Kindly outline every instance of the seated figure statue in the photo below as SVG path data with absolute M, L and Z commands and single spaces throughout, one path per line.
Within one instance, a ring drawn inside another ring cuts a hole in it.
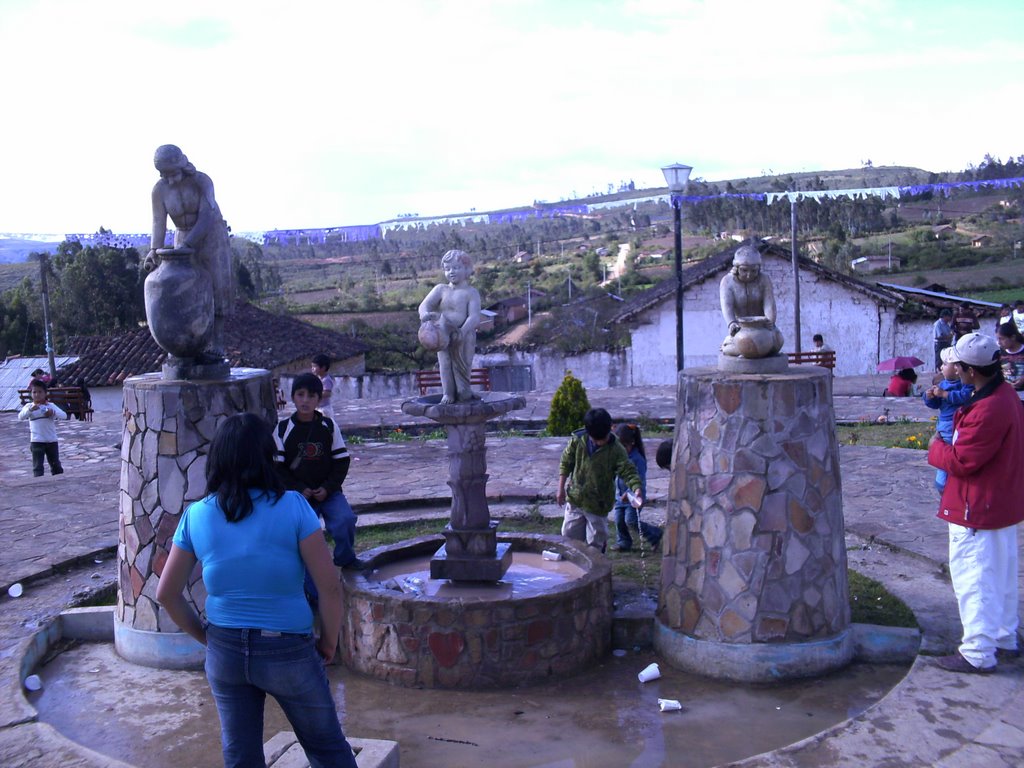
M 418 310 L 421 321 L 419 338 L 424 347 L 437 353 L 442 386 L 442 397 L 440 402 L 445 404 L 472 400 L 478 398 L 472 391 L 470 381 L 476 341 L 476 330 L 480 320 L 481 302 L 479 292 L 468 282 L 473 268 L 471 257 L 462 250 L 449 250 L 442 258 L 442 267 L 448 283 L 436 285 L 421 303 Z
M 723 278 L 720 284 L 720 298 L 722 313 L 728 325 L 729 332 L 722 344 L 721 351 L 724 355 L 752 359 L 769 357 L 777 354 L 783 346 L 783 336 L 775 325 L 776 307 L 771 280 L 761 272 L 762 257 L 755 247 L 746 245 L 736 250 L 732 268 Z

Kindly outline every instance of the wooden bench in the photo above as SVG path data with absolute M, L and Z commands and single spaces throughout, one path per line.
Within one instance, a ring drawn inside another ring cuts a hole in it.
M 826 351 L 806 351 L 786 354 L 790 363 L 795 365 L 804 364 L 815 365 L 829 369 L 834 371 L 836 357 L 836 353 L 832 350 Z
M 87 400 L 81 388 L 76 386 L 55 386 L 48 389 L 48 400 L 66 412 L 69 418 L 74 417 L 80 420 L 92 421 L 94 411 L 91 405 L 91 400 Z M 18 389 L 21 406 L 31 402 L 30 389 Z
M 432 370 L 419 370 L 415 372 L 416 382 L 421 395 L 425 395 L 432 388 L 442 388 L 440 370 L 434 369 Z M 484 391 L 491 391 L 489 368 L 473 368 L 471 371 L 470 384 Z

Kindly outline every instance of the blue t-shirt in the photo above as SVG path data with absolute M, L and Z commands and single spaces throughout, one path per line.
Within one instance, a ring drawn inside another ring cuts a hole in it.
M 192 552 L 202 564 L 204 584 L 207 592 L 206 611 L 208 621 L 215 626 L 233 628 L 257 628 L 272 631 L 305 634 L 312 633 L 312 613 L 303 591 L 304 567 L 298 543 L 321 528 L 317 516 L 301 494 L 288 490 L 275 505 L 264 495 L 253 490 L 254 511 L 239 522 L 229 523 L 213 495 L 191 504 L 183 514 L 172 541 L 181 549 Z

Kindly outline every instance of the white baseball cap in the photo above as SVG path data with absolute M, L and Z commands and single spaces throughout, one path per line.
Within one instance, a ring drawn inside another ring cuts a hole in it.
M 944 364 L 957 362 L 955 354 L 955 349 L 952 347 L 948 347 L 940 350 L 940 359 Z
M 949 362 L 961 362 L 974 367 L 983 367 L 988 366 L 998 361 L 999 347 L 995 339 L 987 335 L 978 333 L 969 333 L 961 337 L 952 348 L 942 351 L 942 360 Z M 951 359 L 947 361 L 945 353 L 952 350 Z

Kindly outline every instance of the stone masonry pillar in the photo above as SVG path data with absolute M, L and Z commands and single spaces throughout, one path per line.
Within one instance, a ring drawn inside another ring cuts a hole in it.
M 181 632 L 156 602 L 156 589 L 178 523 L 186 505 L 205 496 L 205 473 L 207 450 L 219 424 L 230 415 L 249 411 L 266 418 L 269 431 L 277 418 L 270 371 L 256 369 L 233 369 L 231 377 L 221 380 L 165 380 L 157 373 L 128 378 L 123 388 L 125 420 L 121 448 L 118 597 L 115 618 L 115 649 L 125 659 L 143 665 L 162 668 L 200 668 L 206 651 L 189 636 Z M 189 584 L 187 598 L 199 613 L 204 609 L 206 595 L 198 564 Z
M 829 371 L 802 365 L 776 374 L 739 374 L 704 368 L 681 371 L 661 585 L 654 645 L 670 663 L 685 670 L 732 680 L 765 681 L 821 674 L 847 664 L 853 655 L 839 465 Z

